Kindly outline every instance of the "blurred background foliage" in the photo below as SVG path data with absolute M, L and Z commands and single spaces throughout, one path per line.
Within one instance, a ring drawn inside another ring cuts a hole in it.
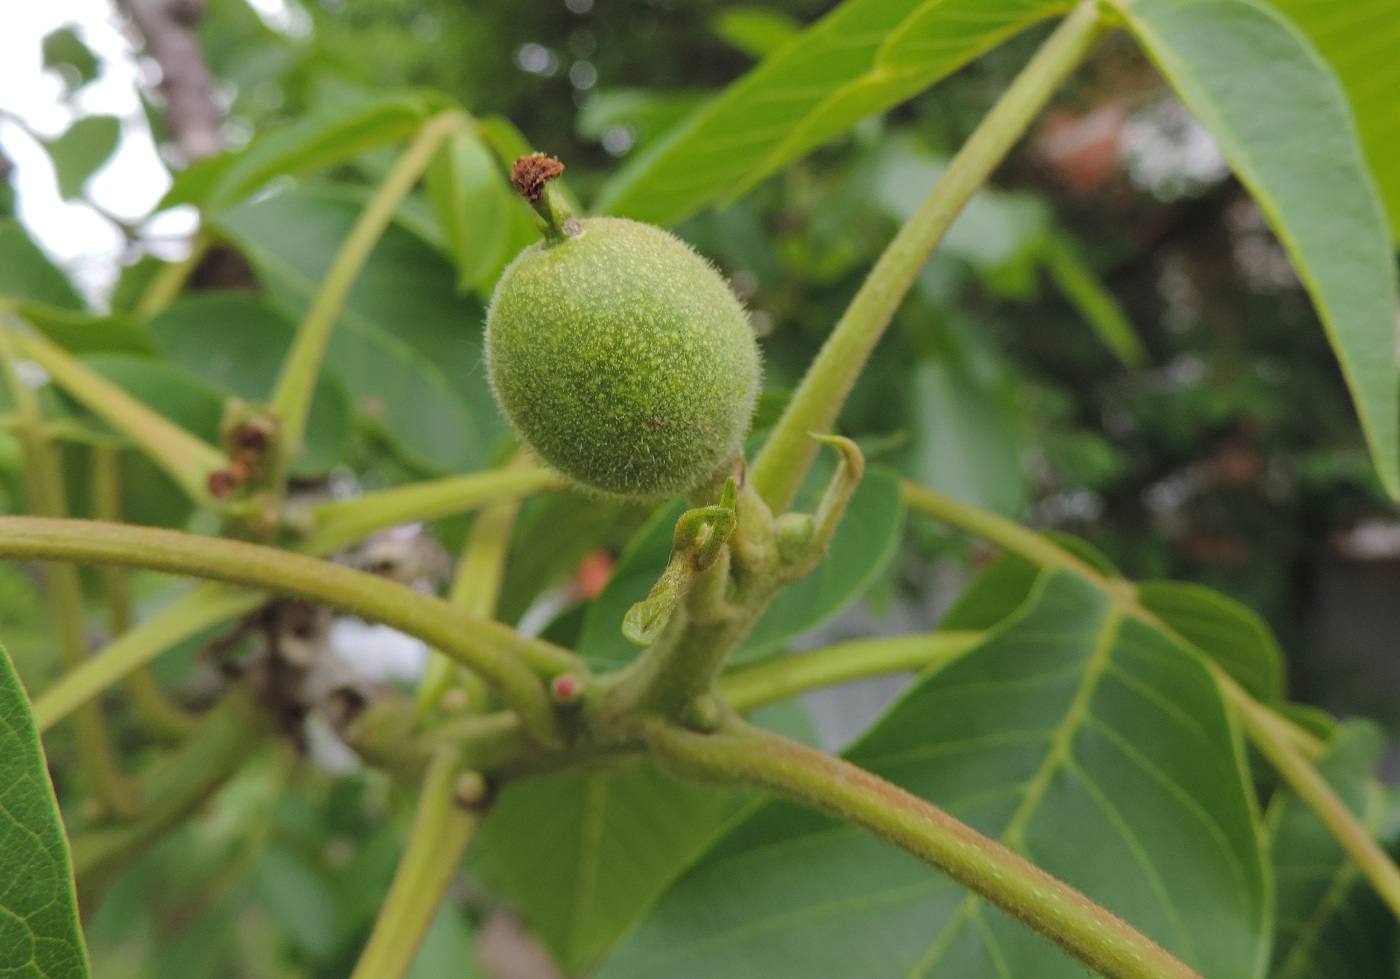
M 1094 543 L 1131 577 L 1193 579 L 1229 593 L 1265 616 L 1288 649 L 1295 698 L 1400 722 L 1400 671 L 1377 664 L 1397 623 L 1392 593 L 1400 562 L 1400 526 L 1376 481 L 1335 359 L 1282 250 L 1207 138 L 1127 39 L 1109 39 L 973 204 L 928 266 L 849 402 L 840 424 L 876 461 L 947 493 Z M 479 117 L 509 119 L 526 145 L 563 158 L 570 187 L 586 204 L 609 175 L 831 5 L 819 0 L 773 0 L 760 6 L 672 0 L 312 0 L 260 13 L 241 0 L 210 0 L 199 34 L 215 77 L 229 147 L 408 88 L 446 91 Z M 354 959 L 397 858 L 408 801 L 376 775 L 290 777 L 287 757 L 269 753 L 221 792 L 207 816 L 168 840 L 113 886 L 87 928 L 101 977 L 343 976 Z M 727 209 L 702 213 L 676 229 L 729 276 L 763 338 L 768 381 L 758 426 L 770 421 L 885 244 L 1046 31 L 1038 27 L 761 184 Z M 471 354 L 433 338 L 479 329 L 490 277 L 458 292 L 450 263 L 451 237 L 424 196 L 411 198 L 349 300 L 356 327 L 337 336 L 300 474 L 312 494 L 348 478 L 369 489 L 499 459 L 503 430 Z M 225 243 L 204 257 L 191 283 L 220 297 L 187 297 L 130 337 L 158 348 L 162 363 L 111 347 L 89 351 L 88 363 L 212 440 L 223 396 L 264 397 L 306 297 L 367 192 L 395 158 L 390 146 L 222 213 L 215 222 Z M 592 553 L 617 553 L 644 513 L 562 496 L 527 503 L 507 575 L 501 616 L 516 621 Z M 918 525 L 879 576 L 860 615 L 886 621 L 930 616 L 985 555 Z M 57 284 L 33 298 L 80 319 L 128 314 L 160 265 L 138 222 L 124 221 L 124 266 L 109 295 L 84 298 Z M 22 572 L 0 565 L 0 631 L 30 680 L 44 677 L 47 631 L 36 586 Z M 63 195 L 76 198 L 116 145 L 115 119 L 87 114 L 47 144 Z M 444 908 L 414 977 L 456 976 L 492 900 L 473 891 Z M 127 511 L 135 521 L 183 524 L 189 512 L 159 472 L 127 459 Z M 46 39 L 45 61 L 74 92 L 97 76 L 102 61 L 69 29 Z M 586 618 L 577 588 L 545 615 L 551 637 L 572 642 Z M 0 487 L 17 510 L 17 450 L 0 438 Z M 10 269 L 28 246 L 13 223 L 0 228 Z M 216 365 L 205 354 L 232 335 L 257 338 Z M 172 677 L 196 657 L 197 641 L 159 663 Z M 152 88 L 146 112 L 158 145 L 169 138 Z M 434 528 L 448 552 L 459 547 L 465 520 Z M 68 453 L 75 500 L 86 481 L 82 453 Z M 34 252 L 23 281 L 35 291 L 47 260 Z M 0 181 L 0 218 L 14 213 L 13 193 Z M 142 596 L 160 598 L 166 583 L 141 577 Z M 66 770 L 62 738 L 49 745 L 56 773 Z M 501 224 L 518 230 L 522 216 L 506 201 Z M 404 376 L 384 378 L 390 348 Z M 498 243 L 504 257 L 520 246 L 519 236 Z

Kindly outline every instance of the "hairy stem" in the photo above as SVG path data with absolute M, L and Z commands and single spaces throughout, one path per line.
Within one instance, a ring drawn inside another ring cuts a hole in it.
M 125 678 L 124 690 L 137 715 L 154 736 L 168 740 L 178 740 L 188 734 L 194 724 L 194 718 L 168 700 L 147 665 L 135 667 Z M 120 450 L 110 447 L 94 447 L 91 453 L 92 466 L 91 511 L 97 519 L 116 522 L 121 520 Z M 133 603 L 128 570 L 115 566 L 104 566 L 99 570 L 106 600 L 111 634 L 115 639 L 128 632 L 134 624 Z
M 133 442 L 137 448 L 170 476 L 193 502 L 206 506 L 213 504 L 207 485 L 210 473 L 229 464 L 222 453 L 150 408 L 75 359 L 64 350 L 37 334 L 13 334 L 20 354 L 39 364 L 64 391 Z
M 426 774 L 409 841 L 372 932 L 351 979 L 402 979 L 412 967 L 423 939 L 470 842 L 481 823 L 483 812 L 458 804 L 457 781 L 460 770 L 456 752 L 444 747 L 435 754 Z
M 541 640 L 529 640 L 502 624 L 468 615 L 440 600 L 384 579 L 317 559 L 247 543 L 198 537 L 171 531 L 98 522 L 18 517 L 0 518 L 0 557 L 23 558 L 124 565 L 210 579 L 307 599 L 399 629 L 443 650 L 480 675 L 538 736 L 553 742 L 557 736 L 557 719 L 540 676 L 566 671 L 587 672 L 574 654 Z
M 1395 916 L 1400 917 L 1400 870 L 1376 842 L 1368 830 L 1335 793 L 1314 766 L 1299 752 L 1287 727 L 1278 716 L 1259 703 L 1230 679 L 1222 675 L 1220 681 L 1250 741 L 1269 761 L 1290 787 L 1315 813 L 1369 881 Z
M 885 674 L 941 667 L 957 659 L 981 643 L 985 634 L 977 631 L 950 631 L 903 637 L 862 640 L 770 659 L 729 672 L 719 681 L 718 692 L 736 711 L 744 712 L 760 706 L 794 697 L 813 689 Z
M 466 512 L 488 502 L 504 501 L 564 488 L 560 476 L 540 467 L 497 469 L 417 483 L 350 499 L 322 504 L 309 510 L 312 530 L 295 548 L 302 553 L 322 555 L 331 553 L 358 541 L 378 530 L 404 523 L 433 520 Z
M 1116 916 L 999 843 L 980 834 L 932 804 L 848 762 L 739 722 L 718 734 L 700 734 L 657 721 L 648 728 L 649 740 L 659 759 L 683 776 L 764 789 L 870 831 L 932 866 L 1016 918 L 1107 979 L 1200 979 L 1198 974 Z
M 977 192 L 1055 92 L 1086 55 L 1103 30 L 1097 0 L 1081 0 L 1008 89 L 951 162 L 940 181 L 890 243 L 820 351 L 749 472 L 751 481 L 776 514 L 786 511 L 800 486 L 817 449 L 809 434 L 829 431 L 864 365 L 926 261 L 968 201 Z
M 300 451 L 309 410 L 331 335 L 348 296 L 378 240 L 388 226 L 401 203 L 430 164 L 441 143 L 469 120 L 461 111 L 451 109 L 427 121 L 365 207 L 330 266 L 299 327 L 294 343 L 286 358 L 271 401 L 273 412 L 281 419 L 285 459 L 292 459 Z

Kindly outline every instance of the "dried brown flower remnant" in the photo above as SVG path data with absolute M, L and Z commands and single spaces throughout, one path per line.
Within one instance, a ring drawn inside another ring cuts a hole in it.
M 512 182 L 520 194 L 530 203 L 538 203 L 543 199 L 545 187 L 549 181 L 556 179 L 564 172 L 565 166 L 556 159 L 538 153 L 518 158 L 512 169 Z

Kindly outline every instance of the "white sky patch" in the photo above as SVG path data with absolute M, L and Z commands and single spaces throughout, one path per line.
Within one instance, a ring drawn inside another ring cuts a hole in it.
M 131 260 L 122 230 L 102 212 L 126 223 L 140 224 L 170 186 L 170 177 L 157 152 L 137 92 L 139 67 L 111 0 L 44 0 L 6 3 L 0 33 L 0 148 L 13 162 L 18 215 L 38 243 L 74 280 L 80 289 L 100 305 L 119 275 L 123 261 Z M 85 186 L 85 201 L 65 202 L 60 198 L 52 165 L 34 136 L 49 140 L 61 134 L 77 115 L 110 114 L 122 120 L 122 139 L 112 157 Z M 42 40 L 48 33 L 70 24 L 100 61 L 98 78 L 77 93 L 71 106 L 65 101 L 62 79 L 42 67 Z M 172 238 L 188 234 L 188 220 L 184 228 L 166 223 L 161 231 Z M 168 250 L 179 252 L 174 241 Z

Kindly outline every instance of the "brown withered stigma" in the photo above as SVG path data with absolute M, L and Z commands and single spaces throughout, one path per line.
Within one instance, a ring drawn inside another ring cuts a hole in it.
M 565 167 L 559 160 L 540 153 L 519 157 L 512 168 L 511 180 L 518 192 L 531 204 L 540 203 L 544 197 L 546 185 L 563 174 Z

